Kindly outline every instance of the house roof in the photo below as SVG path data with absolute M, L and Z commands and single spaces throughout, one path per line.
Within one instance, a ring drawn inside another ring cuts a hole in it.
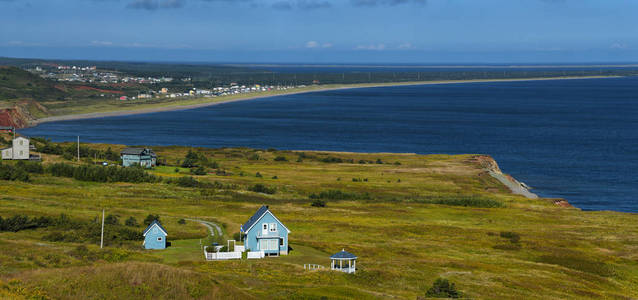
M 143 235 L 144 236 L 146 236 L 147 232 L 153 227 L 156 226 L 160 228 L 165 235 L 167 235 L 167 232 L 162 226 L 158 220 L 155 220 L 144 230 Z
M 149 155 L 155 155 L 153 151 L 149 149 L 143 148 L 126 148 L 121 151 L 122 156 L 123 155 L 140 155 L 144 154 L 144 152 L 148 151 Z
M 269 207 L 266 205 L 262 205 L 253 216 L 251 216 L 247 222 L 241 226 L 241 231 L 243 232 L 247 232 L 267 213 L 269 213 L 290 233 L 290 230 L 273 214 L 269 211 Z
M 330 257 L 332 259 L 356 259 L 357 257 L 357 256 L 342 249 L 343 250 L 335 254 Z

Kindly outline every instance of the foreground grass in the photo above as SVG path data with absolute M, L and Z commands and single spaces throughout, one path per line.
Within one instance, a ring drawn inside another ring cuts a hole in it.
M 111 244 L 102 250 L 94 243 L 67 243 L 42 241 L 49 228 L 0 233 L 0 296 L 11 297 L 43 296 L 57 299 L 100 298 L 247 298 L 399 298 L 413 299 L 422 295 L 437 277 L 448 278 L 470 298 L 539 299 L 638 298 L 638 218 L 633 214 L 610 212 L 584 212 L 577 209 L 556 207 L 550 199 L 532 200 L 512 195 L 477 164 L 472 156 L 306 152 L 242 149 L 198 149 L 199 153 L 219 163 L 219 169 L 208 169 L 208 175 L 194 176 L 201 182 L 223 182 L 228 188 L 187 188 L 165 183 L 90 183 L 45 175 L 35 176 L 31 182 L 2 182 L 0 189 L 0 216 L 27 214 L 31 216 L 68 214 L 76 218 L 91 220 L 104 208 L 122 219 L 132 216 L 141 221 L 148 213 L 160 214 L 173 247 L 163 251 L 142 251 L 140 241 Z M 196 222 L 178 223 L 179 218 L 199 218 L 217 222 L 224 227 L 226 240 L 264 203 L 291 229 L 290 242 L 293 250 L 289 256 L 247 261 L 204 262 L 199 239 L 206 241 L 207 230 Z M 330 265 L 328 256 L 344 248 L 358 255 L 357 274 L 351 275 L 322 270 L 305 271 L 302 264 Z M 357 195 L 370 194 L 365 199 L 327 200 L 326 208 L 311 207 L 309 195 L 327 190 L 339 190 Z M 504 204 L 493 208 L 432 204 L 432 200 L 442 201 L 468 197 L 488 199 Z M 189 149 L 181 147 L 160 147 L 153 149 L 172 166 L 184 157 Z M 171 166 L 151 171 L 166 178 L 183 176 L 189 171 Z M 257 182 L 275 188 L 276 194 L 259 194 L 247 190 Z M 121 148 L 116 145 L 92 145 L 97 148 Z M 84 252 L 77 251 L 80 244 L 89 248 Z M 287 161 L 275 161 L 275 157 L 285 157 Z M 336 159 L 342 163 L 328 163 Z

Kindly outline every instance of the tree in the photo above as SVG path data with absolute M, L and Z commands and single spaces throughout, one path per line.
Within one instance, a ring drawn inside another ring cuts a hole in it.
M 159 221 L 160 217 L 161 216 L 157 215 L 149 214 L 144 220 L 144 224 L 148 226 L 149 225 L 155 220 Z
M 426 293 L 426 297 L 437 298 L 461 298 L 461 292 L 457 291 L 454 283 L 450 283 L 447 279 L 439 278 L 433 283 L 433 285 Z

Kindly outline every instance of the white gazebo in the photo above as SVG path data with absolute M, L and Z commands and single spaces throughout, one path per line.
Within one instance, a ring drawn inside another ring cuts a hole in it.
M 356 262 L 357 256 L 342 249 L 343 250 L 335 254 L 330 257 L 331 261 L 331 270 L 341 271 L 347 273 L 355 273 L 356 269 Z

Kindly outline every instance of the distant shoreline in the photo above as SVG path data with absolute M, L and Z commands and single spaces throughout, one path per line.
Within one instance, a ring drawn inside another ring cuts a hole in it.
M 146 104 L 140 104 L 141 108 L 136 108 L 129 110 L 122 110 L 54 116 L 37 119 L 28 127 L 36 126 L 43 123 L 110 117 L 173 111 L 177 111 L 193 109 L 212 106 L 227 103 L 290 95 L 294 95 L 319 92 L 363 88 L 402 86 L 431 85 L 469 83 L 502 82 L 515 82 L 532 81 L 555 80 L 597 79 L 604 78 L 617 78 L 620 76 L 570 76 L 568 77 L 554 77 L 532 78 L 508 79 L 462 80 L 436 81 L 409 82 L 389 83 L 354 84 L 348 85 L 328 85 L 309 90 L 295 90 L 295 89 L 277 94 L 262 95 L 258 94 L 247 94 L 225 100 L 221 97 L 211 98 L 209 102 L 179 105 L 179 102 L 168 102 L 155 107 L 143 107 Z

